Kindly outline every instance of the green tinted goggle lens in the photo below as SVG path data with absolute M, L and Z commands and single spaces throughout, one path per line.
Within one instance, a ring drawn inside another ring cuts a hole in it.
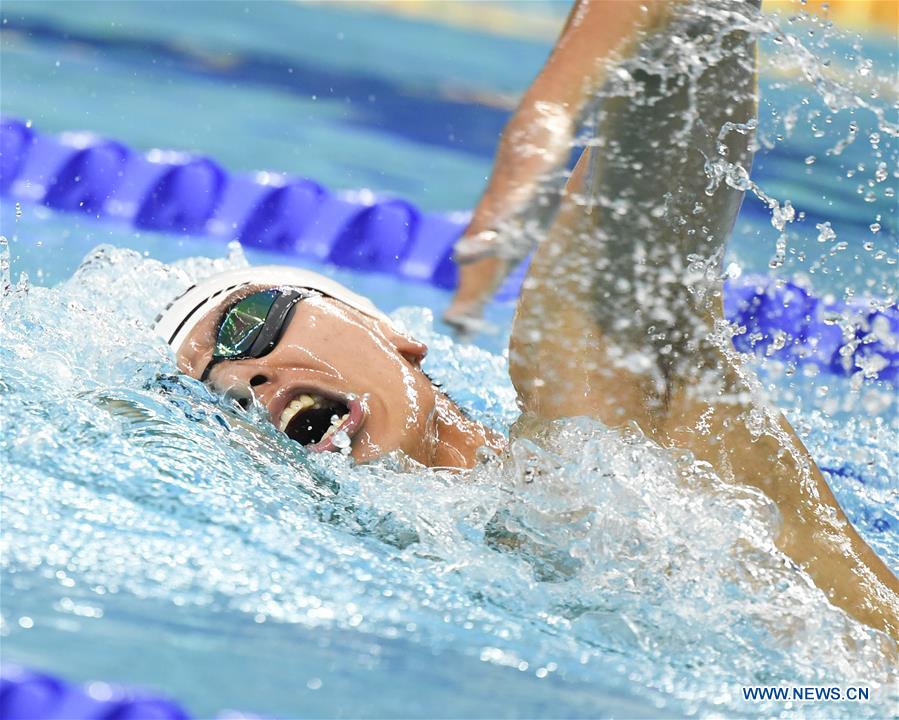
M 220 361 L 263 357 L 274 349 L 290 320 L 298 302 L 313 293 L 298 289 L 275 289 L 254 293 L 234 303 L 225 313 L 219 325 L 212 357 L 200 377 L 203 382 L 208 379 L 211 369 Z
M 218 359 L 231 359 L 247 355 L 258 337 L 275 302 L 282 294 L 280 290 L 273 289 L 255 293 L 239 301 L 227 312 L 222 321 L 217 335 L 213 358 Z

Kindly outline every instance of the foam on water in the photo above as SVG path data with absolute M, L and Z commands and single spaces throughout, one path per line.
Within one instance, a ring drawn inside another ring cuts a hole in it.
M 740 685 L 860 683 L 877 689 L 876 703 L 852 706 L 853 714 L 878 717 L 897 699 L 889 684 L 896 645 L 844 615 L 772 543 L 779 521 L 775 506 L 757 491 L 725 484 L 700 462 L 659 449 L 634 430 L 619 433 L 585 418 L 558 421 L 466 474 L 418 467 L 395 455 L 361 467 L 340 454 L 311 455 L 276 431 L 261 413 L 213 396 L 203 385 L 177 374 L 170 351 L 148 328 L 158 308 L 200 275 L 245 262 L 238 251 L 222 262 L 195 258 L 169 267 L 131 251 L 103 246 L 90 255 L 70 280 L 53 289 L 21 283 L 2 298 L 0 412 L 4 463 L 3 510 L 4 653 L 14 653 L 39 626 L 52 637 L 67 633 L 66 618 L 101 624 L 134 602 L 198 608 L 227 632 L 227 613 L 332 633 L 405 640 L 432 653 L 451 651 L 523 673 L 538 685 L 549 676 L 587 685 L 597 698 L 628 688 L 673 715 L 688 712 L 788 712 L 782 705 L 746 705 L 739 696 Z M 862 483 L 840 493 L 851 515 L 896 524 L 880 504 L 896 497 L 888 469 L 896 463 L 896 431 L 880 419 L 858 419 L 840 430 L 824 415 L 804 417 L 820 460 L 854 467 Z M 409 308 L 394 317 L 433 348 L 427 370 L 479 418 L 505 430 L 517 413 L 503 358 L 435 334 L 428 312 Z M 270 643 L 262 634 L 253 647 L 258 663 L 280 666 L 305 649 Z M 897 534 L 860 523 L 896 568 Z M 155 624 L 128 625 L 132 646 L 153 648 Z M 846 705 L 813 706 L 815 714 L 846 715 Z

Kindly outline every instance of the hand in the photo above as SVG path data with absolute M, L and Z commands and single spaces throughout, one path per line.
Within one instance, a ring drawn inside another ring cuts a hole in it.
M 471 337 L 484 330 L 483 309 L 506 274 L 507 261 L 490 255 L 486 255 L 476 259 L 459 265 L 459 283 L 451 304 L 443 314 L 443 320 L 454 329 L 457 334 L 463 337 Z

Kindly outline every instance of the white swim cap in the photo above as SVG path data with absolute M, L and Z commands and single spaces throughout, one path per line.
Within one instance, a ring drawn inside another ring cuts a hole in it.
M 154 328 L 176 351 L 203 317 L 230 293 L 244 286 L 286 287 L 310 289 L 337 300 L 373 318 L 390 324 L 389 318 L 368 299 L 355 293 L 336 281 L 314 272 L 289 266 L 267 265 L 225 271 L 211 276 L 192 286 L 165 307 L 154 322 Z

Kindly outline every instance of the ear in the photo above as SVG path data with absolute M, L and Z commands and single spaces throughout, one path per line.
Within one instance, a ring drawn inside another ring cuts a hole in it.
M 426 355 L 428 350 L 426 345 L 410 337 L 403 335 L 392 328 L 388 333 L 388 337 L 390 341 L 400 354 L 411 364 L 415 366 L 419 366 Z

